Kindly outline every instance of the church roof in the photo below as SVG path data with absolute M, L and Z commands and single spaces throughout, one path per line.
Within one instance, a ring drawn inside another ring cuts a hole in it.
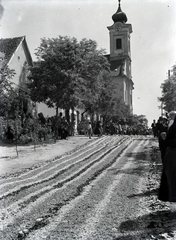
M 113 23 L 119 22 L 126 23 L 127 21 L 127 17 L 125 13 L 123 12 L 122 12 L 120 4 L 120 0 L 119 0 L 119 4 L 117 12 L 114 14 L 113 13 L 112 20 L 115 22 Z

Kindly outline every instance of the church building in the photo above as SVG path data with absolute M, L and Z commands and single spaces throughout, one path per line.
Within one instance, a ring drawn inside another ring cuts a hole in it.
M 134 88 L 133 86 L 134 84 L 132 80 L 131 71 L 131 58 L 130 39 L 130 35 L 132 32 L 132 25 L 127 23 L 127 18 L 126 13 L 122 12 L 120 4 L 120 0 L 119 1 L 119 5 L 116 13 L 112 15 L 113 25 L 108 27 L 110 39 L 110 54 L 106 55 L 110 63 L 110 68 L 112 72 L 112 79 L 115 91 L 116 96 L 117 96 L 122 99 L 125 104 L 129 106 L 130 112 L 133 113 L 132 95 L 132 91 Z

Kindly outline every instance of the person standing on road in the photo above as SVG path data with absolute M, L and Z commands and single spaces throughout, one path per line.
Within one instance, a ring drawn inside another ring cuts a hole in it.
M 93 131 L 92 130 L 92 125 L 90 121 L 89 120 L 87 130 L 89 139 L 91 139 Z
M 115 125 L 112 120 L 110 121 L 109 130 L 110 134 L 113 135 L 117 132 L 116 131 Z
M 159 124 L 158 127 L 158 133 L 159 149 L 160 149 L 162 162 L 163 162 L 164 156 L 166 152 L 166 143 L 165 141 L 168 129 L 168 120 L 164 115 L 163 118 L 162 116 Z
M 103 132 L 101 121 L 98 121 L 96 124 L 96 126 L 94 132 L 95 135 L 102 136 Z
M 164 156 L 163 167 L 163 171 L 162 173 L 160 186 L 159 191 L 159 200 L 164 201 L 172 202 L 176 203 L 176 111 L 174 112 L 172 111 L 169 115 L 169 116 L 171 119 L 172 125 L 169 124 L 170 127 L 169 127 L 165 141 L 166 147 L 167 147 L 166 152 L 166 154 Z
M 153 136 L 156 137 L 157 135 L 157 129 L 156 122 L 157 121 L 153 120 L 153 124 L 152 122 L 151 127 L 153 132 Z
M 61 139 L 67 139 L 67 138 L 69 134 L 69 130 L 68 132 L 69 125 L 65 117 L 62 117 L 61 122 Z

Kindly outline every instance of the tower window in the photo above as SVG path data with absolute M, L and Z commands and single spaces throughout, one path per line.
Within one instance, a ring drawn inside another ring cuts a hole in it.
M 122 49 L 122 39 L 118 38 L 117 40 L 116 38 L 116 49 Z

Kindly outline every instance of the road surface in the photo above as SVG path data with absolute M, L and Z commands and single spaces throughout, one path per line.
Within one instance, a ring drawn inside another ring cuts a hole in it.
M 152 223 L 148 207 L 147 197 L 149 172 L 151 167 L 151 162 L 152 138 L 143 136 L 103 136 L 89 142 L 70 154 L 57 158 L 50 162 L 46 162 L 36 168 L 10 175 L 0 179 L 0 217 L 1 221 L 0 238 L 6 240 L 14 239 L 39 240 L 43 239 L 58 240 L 99 240 L 151 239 L 160 239 L 158 233 L 153 233 L 153 229 L 148 226 Z

